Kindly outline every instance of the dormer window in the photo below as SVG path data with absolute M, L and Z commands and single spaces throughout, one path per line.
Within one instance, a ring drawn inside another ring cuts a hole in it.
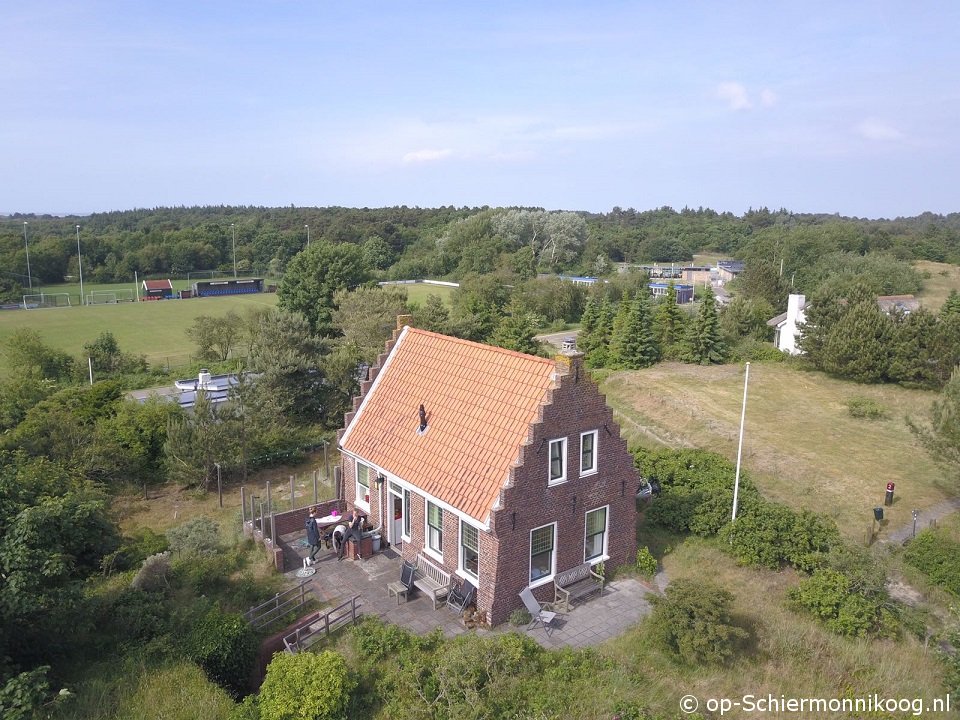
M 420 404 L 418 413 L 419 419 L 419 425 L 417 430 L 418 434 L 423 434 L 427 431 L 428 427 L 426 410 L 424 405 Z

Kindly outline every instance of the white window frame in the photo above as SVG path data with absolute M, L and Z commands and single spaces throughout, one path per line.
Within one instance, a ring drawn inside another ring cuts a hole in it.
M 610 510 L 608 504 L 585 512 L 584 519 L 584 539 L 583 548 L 584 562 L 589 562 L 593 565 L 609 559 L 608 551 Z M 605 523 L 603 533 L 602 549 L 600 555 L 589 558 L 587 556 L 587 515 L 601 510 L 604 510 L 604 515 Z
M 594 430 L 581 433 L 580 440 L 580 477 L 597 474 L 598 470 L 598 441 L 599 437 L 598 430 Z M 584 438 L 588 436 L 593 436 L 592 455 L 593 463 L 592 468 L 583 469 L 583 450 Z
M 567 437 L 551 439 L 548 443 L 548 486 L 556 485 L 566 482 L 567 478 Z M 560 453 L 561 471 L 560 476 L 553 478 L 553 447 L 559 442 L 561 449 Z
M 401 539 L 405 542 L 410 542 L 412 538 L 411 493 L 410 489 L 406 488 L 402 488 L 402 510 L 403 514 L 401 535 Z
M 480 529 L 473 525 L 468 523 L 462 519 L 460 520 L 458 574 L 463 577 L 478 581 L 479 579 L 480 555 Z M 477 571 L 475 573 L 468 569 L 465 562 L 465 553 L 469 549 L 464 542 L 464 528 L 468 528 L 474 532 L 476 536 L 476 561 Z
M 358 460 L 357 459 L 355 469 L 355 499 L 354 504 L 369 512 L 370 510 L 370 502 L 364 499 L 365 494 L 368 498 L 371 492 L 370 488 L 371 476 L 375 471 L 372 467 Z M 366 468 L 367 472 L 367 486 L 360 484 L 361 467 Z
M 530 530 L 528 550 L 528 573 L 529 587 L 534 588 L 544 585 L 552 581 L 556 573 L 557 551 L 557 523 L 553 522 Z M 549 574 L 535 580 L 532 578 L 533 560 L 533 533 L 548 527 L 552 529 L 551 565 Z
M 443 561 L 443 521 L 444 509 L 438 504 L 426 499 L 424 507 L 425 508 L 424 517 L 424 552 L 441 562 Z M 431 530 L 434 529 L 430 524 L 429 518 L 430 514 L 430 506 L 435 506 L 440 513 L 440 527 L 439 531 L 440 543 L 440 550 L 438 551 L 431 546 Z

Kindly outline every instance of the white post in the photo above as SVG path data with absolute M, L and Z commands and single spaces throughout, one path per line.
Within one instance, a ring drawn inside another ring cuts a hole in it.
M 233 271 L 234 279 L 238 278 L 237 277 L 236 248 L 236 241 L 235 224 L 231 223 L 232 234 L 233 240 L 232 239 L 233 253 Z
M 93 378 L 92 361 L 92 357 L 88 357 L 88 362 L 89 380 L 91 386 L 94 382 Z
M 307 239 L 307 245 L 309 248 L 310 242 L 310 234 L 309 225 L 305 224 L 304 227 L 306 231 Z
M 742 408 L 739 438 L 733 499 L 732 521 L 736 520 L 738 504 L 739 477 L 740 473 L 742 449 L 746 406 L 749 377 L 749 371 L 750 363 L 746 361 L 744 389 Z
M 137 302 L 139 302 L 139 284 L 137 271 L 135 271 L 135 297 Z
M 29 254 L 29 250 L 27 238 L 27 228 L 28 222 L 24 220 L 23 224 L 23 228 L 25 247 L 26 255 L 27 271 L 29 288 L 32 293 L 32 276 L 31 272 Z
M 80 237 L 79 232 L 80 226 L 76 224 L 76 230 L 78 254 L 78 262 L 80 278 L 80 295 L 81 305 L 85 304 L 84 303 L 83 280 L 82 275 L 82 264 L 80 242 Z

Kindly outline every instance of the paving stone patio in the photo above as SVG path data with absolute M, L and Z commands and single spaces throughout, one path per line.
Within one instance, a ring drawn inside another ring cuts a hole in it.
M 506 623 L 490 630 L 469 630 L 455 613 L 442 606 L 435 610 L 429 597 L 414 590 L 406 600 L 388 596 L 387 584 L 399 579 L 401 563 L 399 555 L 391 549 L 378 553 L 367 559 L 338 561 L 335 552 L 324 549 L 318 554 L 314 569 L 312 590 L 319 601 L 335 606 L 358 594 L 361 614 L 376 616 L 418 634 L 424 634 L 439 626 L 446 637 L 453 637 L 467 632 L 486 633 L 507 632 L 519 629 Z M 624 578 L 608 583 L 601 597 L 594 596 L 555 619 L 549 636 L 539 625 L 530 631 L 519 627 L 544 647 L 583 647 L 596 645 L 619 635 L 646 616 L 652 610 L 647 596 L 657 592 L 634 578 Z M 302 558 L 306 556 L 308 549 L 296 534 L 285 538 L 287 576 L 291 582 L 300 581 L 295 572 L 302 568 Z

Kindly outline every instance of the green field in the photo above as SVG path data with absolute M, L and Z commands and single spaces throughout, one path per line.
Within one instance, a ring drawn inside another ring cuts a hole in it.
M 457 289 L 452 287 L 428 285 L 419 283 L 418 284 L 402 285 L 390 285 L 385 287 L 393 289 L 406 289 L 408 300 L 411 304 L 423 305 L 429 295 L 438 295 L 449 308 L 453 292 Z
M 924 420 L 937 393 L 884 385 L 860 385 L 780 364 L 751 364 L 742 458 L 743 466 L 766 496 L 796 508 L 807 508 L 835 519 L 843 532 L 856 539 L 863 538 L 872 518 L 872 508 L 883 503 L 886 482 L 896 482 L 896 503 L 886 511 L 890 530 L 911 522 L 911 509 L 924 509 L 958 494 L 959 480 L 936 465 L 906 426 L 905 415 Z M 610 374 L 601 385 L 621 424 L 623 434 L 631 444 L 700 447 L 736 459 L 744 379 L 742 365 L 702 366 L 663 363 L 647 370 Z M 854 419 L 846 405 L 853 398 L 871 398 L 888 412 L 886 420 Z
M 262 294 L 149 302 L 125 302 L 114 304 L 42 309 L 0 311 L 0 348 L 17 329 L 28 328 L 36 331 L 47 344 L 76 356 L 81 355 L 84 344 L 91 342 L 102 332 L 111 331 L 124 352 L 144 355 L 149 363 L 173 366 L 188 364 L 195 345 L 186 337 L 185 330 L 199 315 L 221 316 L 232 310 L 242 314 L 247 308 L 261 306 L 274 307 L 278 301 L 275 293 Z M 0 376 L 8 372 L 5 355 L 0 354 Z

